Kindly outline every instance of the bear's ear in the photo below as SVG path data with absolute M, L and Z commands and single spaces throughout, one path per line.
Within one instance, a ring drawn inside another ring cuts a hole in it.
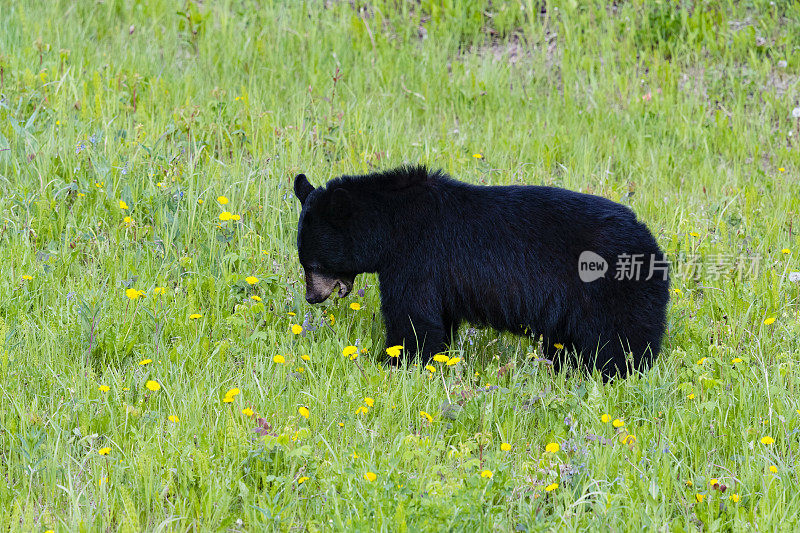
M 315 189 L 310 183 L 305 175 L 301 173 L 296 176 L 294 180 L 294 191 L 296 196 L 303 205 L 306 199 L 310 193 Z

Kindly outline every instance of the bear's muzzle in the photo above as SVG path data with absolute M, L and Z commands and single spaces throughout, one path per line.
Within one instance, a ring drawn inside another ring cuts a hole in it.
M 354 278 L 330 276 L 323 274 L 306 271 L 306 299 L 308 303 L 315 304 L 320 303 L 326 300 L 337 287 L 338 289 L 338 297 L 342 298 L 346 296 L 351 292 L 354 282 Z

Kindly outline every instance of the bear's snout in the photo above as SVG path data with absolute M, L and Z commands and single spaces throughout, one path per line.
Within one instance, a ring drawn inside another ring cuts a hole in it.
M 307 290 L 306 295 L 306 301 L 310 304 L 317 304 L 322 302 L 327 299 L 327 295 L 323 295 L 309 292 Z
M 308 303 L 315 304 L 323 302 L 338 288 L 338 295 L 340 298 L 346 296 L 351 291 L 353 284 L 353 280 L 348 278 L 335 277 L 305 270 L 306 280 L 306 299 Z

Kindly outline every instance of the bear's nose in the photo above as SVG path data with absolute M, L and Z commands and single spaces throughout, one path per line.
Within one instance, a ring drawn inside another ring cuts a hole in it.
M 306 299 L 309 304 L 315 304 L 320 303 L 325 300 L 318 295 L 316 295 L 311 293 L 307 293 L 306 295 Z

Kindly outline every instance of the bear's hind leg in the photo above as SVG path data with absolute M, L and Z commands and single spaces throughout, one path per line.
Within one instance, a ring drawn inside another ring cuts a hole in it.
M 615 376 L 626 377 L 630 370 L 637 368 L 637 355 L 639 347 L 622 341 L 618 335 L 608 333 L 597 337 L 587 337 L 584 341 L 584 345 L 582 351 L 584 355 L 584 364 L 589 368 L 595 368 L 601 372 L 604 382 Z

